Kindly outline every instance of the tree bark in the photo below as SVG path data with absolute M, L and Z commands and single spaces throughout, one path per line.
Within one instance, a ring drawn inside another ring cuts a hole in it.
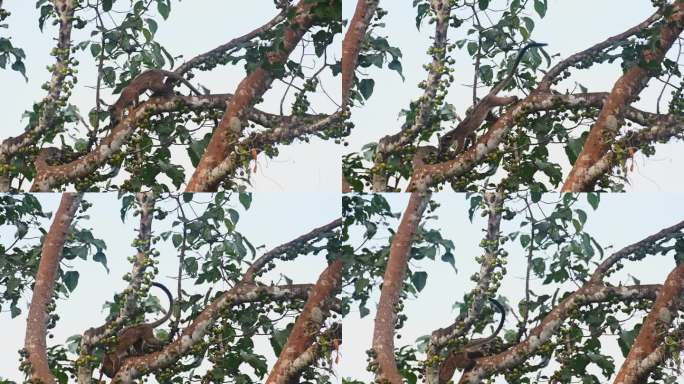
M 411 193 L 409 202 L 390 247 L 390 253 L 385 272 L 374 327 L 372 346 L 376 368 L 375 374 L 377 382 L 381 383 L 402 384 L 402 379 L 397 367 L 394 352 L 394 331 L 397 318 L 396 314 L 405 277 L 407 264 L 411 256 L 411 245 L 428 202 L 431 194 Z
M 379 0 L 358 0 L 354 14 L 350 22 L 349 27 L 342 44 L 342 102 L 343 108 L 349 104 L 349 94 L 354 82 L 355 72 L 362 43 L 370 23 L 379 4 Z
M 201 159 L 186 188 L 186 192 L 201 192 L 214 191 L 224 176 L 226 169 L 219 165 L 233 154 L 244 125 L 244 118 L 245 110 L 251 107 L 266 91 L 274 79 L 266 68 L 258 67 L 240 82 L 232 99 L 228 103 L 224 114 L 213 134 Z M 284 63 L 311 25 L 312 21 L 311 9 L 316 3 L 300 0 L 296 8 L 296 15 L 292 21 L 293 25 L 286 27 L 283 32 L 282 48 L 269 54 L 268 60 L 271 65 L 278 65 Z
M 666 330 L 671 328 L 673 321 L 678 318 L 678 301 L 684 293 L 684 263 L 680 263 L 668 276 L 658 294 L 655 302 L 644 322 L 640 331 L 628 355 L 616 377 L 613 384 L 630 384 L 645 383 L 649 373 L 657 365 L 658 361 L 653 361 L 645 367 L 641 367 L 647 357 L 663 343 L 667 334 Z
M 49 230 L 44 239 L 39 265 L 37 270 L 33 292 L 28 314 L 25 341 L 25 348 L 28 355 L 27 359 L 31 366 L 30 379 L 36 382 L 47 384 L 55 383 L 56 381 L 50 370 L 48 360 L 46 348 L 46 339 L 48 316 L 49 312 L 48 307 L 54 296 L 54 288 L 64 245 L 82 196 L 74 193 L 64 193 L 59 206 Z
M 266 384 L 282 384 L 297 383 L 300 368 L 294 364 L 298 357 L 307 351 L 314 343 L 321 327 L 329 314 L 328 303 L 341 288 L 343 263 L 341 260 L 335 260 L 323 272 L 312 290 L 302 312 L 297 319 L 285 345 L 267 379 Z
M 622 124 L 624 112 L 632 100 L 637 97 L 647 84 L 652 75 L 648 69 L 636 64 L 617 80 L 597 119 L 596 123 L 591 129 L 585 143 L 562 188 L 563 192 L 579 192 L 591 190 L 595 181 L 584 176 L 587 170 L 601 159 L 609 150 Z M 660 63 L 684 29 L 684 2 L 678 1 L 673 6 L 673 12 L 661 28 L 659 43 L 655 49 L 644 50 L 643 58 L 646 63 Z

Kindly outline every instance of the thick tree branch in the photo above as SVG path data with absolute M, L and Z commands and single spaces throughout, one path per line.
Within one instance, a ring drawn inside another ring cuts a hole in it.
M 46 348 L 46 336 L 49 311 L 48 306 L 54 297 L 54 286 L 56 281 L 63 249 L 73 221 L 83 195 L 72 193 L 64 193 L 59 206 L 49 230 L 45 236 L 42 247 L 40 261 L 36 275 L 32 298 L 28 313 L 25 340 L 25 348 L 28 355 L 27 359 L 31 366 L 30 381 L 48 384 L 56 383 L 55 378 L 50 371 Z
M 220 316 L 222 311 L 233 306 L 250 302 L 263 302 L 267 300 L 306 299 L 311 288 L 311 284 L 301 284 L 278 286 L 268 286 L 253 284 L 238 284 L 214 300 L 194 319 L 190 325 L 183 330 L 179 337 L 159 351 L 144 355 L 131 357 L 125 359 L 120 369 L 111 381 L 123 384 L 131 384 L 136 379 L 147 373 L 170 366 L 190 351 L 192 347 L 202 340 L 206 334 L 208 329 L 216 320 Z
M 420 223 L 423 214 L 430 199 L 430 194 L 412 193 L 390 247 L 390 252 L 386 267 L 374 324 L 374 331 L 372 345 L 376 381 L 384 383 L 401 384 L 402 378 L 397 369 L 394 351 L 394 332 L 397 319 L 397 307 L 399 303 L 406 272 L 407 264 L 411 256 L 411 246 Z
M 459 383 L 478 383 L 494 374 L 516 366 L 524 361 L 535 352 L 547 341 L 552 338 L 565 319 L 573 309 L 583 305 L 602 302 L 615 299 L 620 300 L 655 299 L 657 293 L 663 286 L 659 285 L 642 285 L 614 287 L 591 283 L 587 283 L 578 290 L 568 295 L 547 314 L 538 326 L 531 330 L 526 339 L 498 354 L 477 359 L 475 367 L 462 376 Z
M 346 34 L 343 40 L 342 47 L 342 105 L 344 109 L 349 103 L 350 92 L 354 82 L 356 68 L 361 47 L 371 21 L 379 4 L 379 0 L 357 0 L 355 12 L 351 20 Z
M 472 326 L 481 316 L 483 306 L 489 297 L 493 297 L 498 287 L 492 284 L 493 274 L 497 261 L 499 246 L 500 226 L 503 209 L 504 193 L 500 191 L 485 193 L 484 199 L 488 213 L 488 220 L 485 241 L 485 255 L 481 264 L 476 287 L 471 292 L 471 302 L 467 309 L 450 326 L 433 331 L 428 343 L 427 354 L 427 360 L 439 355 L 443 348 L 449 341 L 454 340 L 469 333 Z M 443 364 L 433 364 L 426 369 L 426 383 L 438 383 Z M 451 373 L 445 376 L 452 377 L 455 367 L 450 367 Z
M 665 339 L 666 331 L 679 316 L 678 307 L 679 301 L 684 293 L 684 263 L 680 263 L 668 276 L 640 330 L 638 335 L 615 379 L 613 384 L 634 384 L 646 382 L 648 375 L 662 360 L 656 359 L 649 359 L 648 364 L 644 365 L 644 360 L 652 353 L 658 349 Z
M 136 244 L 137 252 L 130 275 L 130 281 L 124 292 L 123 306 L 117 316 L 101 326 L 87 329 L 81 338 L 78 369 L 78 383 L 83 384 L 89 384 L 92 378 L 93 366 L 85 363 L 93 352 L 93 348 L 104 339 L 117 333 L 124 323 L 130 319 L 137 309 L 138 297 L 143 281 L 145 270 L 151 264 L 149 259 L 152 231 L 152 224 L 155 202 L 155 197 L 153 193 L 136 193 L 136 200 L 140 209 L 140 222 Z
M 59 157 L 59 151 L 55 148 L 44 148 L 35 163 L 37 173 L 31 188 L 32 191 L 49 191 L 61 184 L 90 175 L 103 165 L 128 142 L 130 138 L 141 122 L 148 120 L 150 116 L 170 112 L 176 112 L 182 107 L 204 110 L 222 108 L 230 101 L 233 95 L 229 94 L 217 94 L 197 96 L 155 96 L 141 103 L 122 119 L 117 124 L 111 131 L 92 151 L 72 161 L 64 163 L 50 164 L 50 161 Z M 280 116 L 264 112 L 251 107 L 246 114 L 248 120 L 272 129 L 256 133 L 244 140 L 253 145 L 257 143 L 267 143 L 271 144 L 286 142 L 302 135 L 315 133 L 324 129 L 336 121 L 337 115 Z
M 635 65 L 622 75 L 615 84 L 599 115 L 596 123 L 590 131 L 586 141 L 562 188 L 566 192 L 590 190 L 594 184 L 582 184 L 588 179 L 582 175 L 609 151 L 611 145 L 621 126 L 625 111 L 630 101 L 639 95 L 654 74 L 642 65 Z M 646 63 L 660 63 L 669 49 L 677 39 L 684 29 L 684 2 L 676 2 L 673 6 L 673 13 L 667 18 L 666 22 L 660 29 L 659 42 L 654 49 L 648 49 L 644 51 L 643 58 Z
M 215 130 L 199 163 L 186 188 L 187 192 L 214 191 L 222 177 L 218 177 L 218 181 L 209 179 L 209 173 L 219 166 L 232 153 L 243 130 L 246 111 L 265 93 L 273 81 L 273 77 L 267 68 L 260 66 L 253 71 L 241 81 L 236 90 L 235 95 L 227 104 L 225 112 L 218 126 Z M 270 65 L 280 65 L 284 63 L 289 55 L 312 24 L 313 18 L 309 11 L 316 4 L 300 0 L 296 8 L 296 14 L 291 24 L 283 30 L 283 36 L 278 49 L 269 54 L 268 61 Z
M 314 343 L 323 323 L 329 315 L 328 302 L 341 290 L 343 263 L 340 259 L 331 263 L 321 274 L 317 282 L 310 292 L 309 297 L 301 313 L 297 319 L 285 345 L 267 379 L 265 384 L 284 384 L 300 382 L 297 378 L 303 368 L 297 359 L 301 358 Z

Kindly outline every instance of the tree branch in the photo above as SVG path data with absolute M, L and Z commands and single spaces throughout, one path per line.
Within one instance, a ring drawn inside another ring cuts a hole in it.
M 647 364 L 643 364 L 645 359 L 653 352 L 657 350 L 664 341 L 666 332 L 664 331 L 672 326 L 673 321 L 678 318 L 678 302 L 684 293 L 684 263 L 680 263 L 668 276 L 662 288 L 659 292 L 655 302 L 644 322 L 635 341 L 630 350 L 614 381 L 614 384 L 634 384 L 646 382 L 649 373 L 662 361 L 658 359 L 649 359 Z
M 265 384 L 285 384 L 299 382 L 298 375 L 304 367 L 299 360 L 314 343 L 323 323 L 329 315 L 328 301 L 334 297 L 341 288 L 343 263 L 341 260 L 334 260 L 321 274 L 317 282 L 310 292 L 309 297 L 301 313 L 297 319 L 287 340 Z
M 412 193 L 390 247 L 390 252 L 386 267 L 374 324 L 374 331 L 372 345 L 376 381 L 394 384 L 402 384 L 402 378 L 397 369 L 394 351 L 394 331 L 397 318 L 397 307 L 399 303 L 406 272 L 407 264 L 411 256 L 411 245 L 423 214 L 430 199 L 430 194 Z
M 619 78 L 615 84 L 599 115 L 596 123 L 590 131 L 586 141 L 562 188 L 563 192 L 579 192 L 591 189 L 594 184 L 584 184 L 588 179 L 582 176 L 590 167 L 596 163 L 607 153 L 614 138 L 618 134 L 625 111 L 630 101 L 638 96 L 654 73 L 640 64 L 632 67 Z M 676 2 L 673 6 L 673 12 L 667 19 L 665 24 L 661 27 L 659 35 L 659 44 L 653 49 L 644 50 L 643 57 L 644 61 L 649 64 L 661 62 L 672 45 L 677 39 L 684 29 L 684 3 Z
M 431 0 L 431 6 L 436 15 L 434 42 L 431 50 L 433 58 L 425 85 L 425 90 L 416 107 L 415 120 L 406 122 L 402 127 L 401 131 L 394 135 L 386 136 L 379 140 L 375 154 L 373 176 L 373 192 L 384 192 L 387 187 L 387 176 L 382 168 L 387 159 L 388 153 L 408 144 L 425 128 L 429 119 L 432 115 L 435 104 L 435 100 L 442 76 L 447 73 L 445 64 L 448 40 L 447 36 L 451 11 L 450 2 L 445 0 Z
M 46 346 L 46 336 L 49 311 L 48 306 L 54 297 L 54 286 L 56 281 L 63 249 L 82 196 L 81 194 L 69 193 L 64 193 L 59 206 L 49 230 L 45 236 L 43 243 L 30 306 L 28 314 L 25 341 L 25 349 L 28 355 L 27 359 L 31 368 L 30 381 L 41 382 L 45 384 L 52 384 L 56 381 L 49 368 Z
M 350 22 L 342 44 L 342 105 L 343 109 L 348 106 L 349 102 L 350 92 L 354 82 L 356 68 L 361 47 L 371 21 L 379 4 L 379 0 L 357 0 L 355 12 Z
M 274 248 L 257 259 L 248 269 L 243 276 L 242 282 L 247 283 L 254 282 L 254 278 L 259 274 L 263 267 L 274 259 L 283 255 L 313 240 L 317 241 L 324 236 L 328 236 L 334 233 L 333 230 L 339 227 L 342 223 L 342 219 L 339 218 L 323 226 L 314 229 L 310 232 L 288 242 L 280 245 Z
M 218 126 L 215 130 L 205 151 L 186 188 L 186 192 L 203 192 L 215 190 L 219 181 L 224 177 L 227 170 L 221 169 L 215 179 L 209 179 L 208 175 L 224 161 L 234 151 L 233 147 L 237 142 L 243 130 L 245 112 L 266 92 L 273 80 L 273 75 L 261 65 L 244 78 L 238 86 L 235 92 L 235 96 L 227 104 L 225 112 Z M 313 18 L 310 12 L 315 3 L 300 0 L 296 8 L 296 14 L 291 24 L 283 30 L 283 37 L 278 49 L 268 54 L 269 65 L 279 65 L 285 62 L 292 51 L 312 24 Z

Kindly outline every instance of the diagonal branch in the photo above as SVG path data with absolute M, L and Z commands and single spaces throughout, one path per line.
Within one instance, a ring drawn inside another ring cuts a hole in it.
M 317 282 L 311 290 L 307 301 L 301 313 L 297 319 L 287 340 L 265 384 L 285 384 L 299 382 L 298 377 L 301 370 L 305 368 L 298 359 L 302 358 L 315 343 L 316 337 L 329 314 L 329 301 L 341 290 L 343 264 L 342 260 L 335 260 L 322 272 Z
M 593 184 L 586 184 L 587 178 L 583 176 L 589 168 L 601 159 L 609 150 L 611 145 L 621 126 L 625 111 L 630 101 L 639 95 L 653 75 L 651 71 L 640 64 L 634 66 L 624 73 L 616 82 L 598 117 L 597 121 L 590 131 L 586 141 L 562 188 L 566 192 L 577 192 L 592 189 Z M 660 29 L 658 43 L 655 48 L 644 50 L 643 57 L 645 63 L 651 65 L 660 63 L 669 49 L 678 38 L 684 29 L 684 2 L 677 1 L 673 6 L 672 13 Z
M 92 151 L 72 161 L 55 164 L 50 164 L 51 157 L 60 157 L 56 148 L 44 148 L 35 161 L 36 174 L 31 191 L 48 191 L 57 186 L 79 178 L 89 176 L 104 164 L 128 142 L 131 136 L 143 121 L 147 120 L 152 115 L 178 111 L 180 107 L 186 107 L 194 109 L 209 109 L 224 108 L 234 95 L 228 94 L 216 94 L 212 95 L 192 96 L 175 95 L 171 96 L 155 96 L 141 103 L 122 119 L 117 124 L 111 131 Z M 246 113 L 247 119 L 270 129 L 256 133 L 252 137 L 245 139 L 253 145 L 257 143 L 279 143 L 309 134 L 315 133 L 323 130 L 336 121 L 337 115 L 280 116 L 264 112 L 251 107 Z
M 498 354 L 477 359 L 475 367 L 463 374 L 459 382 L 463 384 L 468 383 L 473 384 L 478 383 L 494 374 L 519 365 L 538 350 L 544 343 L 553 337 L 560 326 L 574 308 L 587 304 L 604 302 L 615 299 L 623 301 L 627 300 L 654 299 L 662 285 L 606 286 L 598 284 L 588 283 L 578 290 L 568 295 L 543 318 L 540 324 L 530 331 L 529 335 L 526 339 Z
M 254 278 L 260 273 L 263 267 L 274 259 L 280 257 L 289 252 L 298 250 L 296 248 L 300 247 L 313 240 L 317 241 L 324 237 L 331 236 L 336 228 L 340 227 L 343 219 L 339 218 L 323 226 L 314 229 L 310 232 L 288 242 L 280 245 L 272 249 L 257 259 L 248 269 L 243 276 L 242 282 L 254 282 Z
M 257 28 L 242 36 L 233 39 L 228 42 L 202 54 L 196 56 L 184 63 L 174 70 L 176 74 L 181 75 L 197 67 L 199 67 L 209 61 L 247 42 L 272 29 L 278 24 L 285 20 L 286 15 L 289 8 L 289 4 L 285 3 L 280 13 L 265 24 Z
M 215 168 L 234 151 L 233 147 L 237 142 L 243 130 L 246 110 L 252 106 L 269 88 L 274 78 L 265 66 L 260 66 L 254 70 L 241 81 L 235 92 L 235 96 L 227 103 L 224 115 L 214 132 L 201 159 L 186 188 L 186 192 L 203 192 L 215 190 L 227 170 L 222 170 L 222 175 L 215 180 L 208 177 L 211 171 Z M 300 0 L 296 8 L 291 24 L 284 28 L 282 38 L 277 49 L 268 54 L 268 66 L 275 66 L 283 64 L 306 32 L 312 25 L 314 19 L 311 11 L 315 4 L 304 0 Z
M 679 318 L 678 306 L 680 298 L 684 295 L 684 263 L 680 263 L 668 276 L 640 330 L 638 335 L 615 379 L 613 384 L 634 384 L 646 382 L 649 374 L 662 360 L 652 359 L 644 366 L 643 361 L 652 353 L 656 351 L 665 340 L 666 330 L 670 328 L 675 320 Z
M 179 337 L 159 351 L 143 355 L 126 358 L 112 381 L 121 384 L 130 384 L 143 375 L 170 366 L 183 356 L 191 351 L 192 347 L 202 341 L 209 328 L 219 317 L 223 311 L 233 306 L 250 302 L 262 302 L 266 300 L 302 299 L 307 297 L 311 288 L 311 284 L 301 284 L 278 286 L 268 286 L 252 284 L 238 284 L 232 288 L 216 298 L 195 318 L 189 326 L 184 329 Z

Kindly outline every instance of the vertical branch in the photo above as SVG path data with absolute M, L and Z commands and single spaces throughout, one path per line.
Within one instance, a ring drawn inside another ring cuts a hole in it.
M 48 87 L 48 94 L 41 103 L 41 109 L 36 126 L 19 136 L 7 139 L 0 144 L 0 164 L 7 165 L 12 155 L 29 144 L 36 143 L 42 133 L 53 125 L 54 115 L 60 99 L 64 81 L 68 73 L 68 66 L 70 58 L 72 25 L 75 5 L 74 0 L 53 0 L 54 7 L 59 19 L 59 30 L 57 38 L 57 46 L 53 51 L 56 61 L 52 68 L 51 78 Z M 11 186 L 8 174 L 0 174 L 0 192 L 8 192 Z
M 483 242 L 485 253 L 481 264 L 476 287 L 471 292 L 471 300 L 467 309 L 450 326 L 436 330 L 432 333 L 427 350 L 428 360 L 438 355 L 449 342 L 465 335 L 469 332 L 473 324 L 480 318 L 481 310 L 487 298 L 494 296 L 501 282 L 494 276 L 494 270 L 498 265 L 498 258 L 500 231 L 504 198 L 504 192 L 500 187 L 498 191 L 485 193 L 484 200 L 488 214 L 486 234 Z M 449 355 L 443 362 L 427 365 L 426 372 L 427 383 L 441 383 L 440 378 L 452 378 L 456 368 L 454 360 L 455 355 Z
M 407 207 L 390 246 L 390 253 L 385 272 L 374 327 L 372 347 L 374 355 L 376 371 L 375 370 L 376 381 L 383 383 L 402 384 L 402 379 L 397 369 L 394 351 L 394 331 L 397 319 L 396 308 L 399 302 L 408 262 L 411 256 L 411 245 L 428 202 L 431 194 L 412 193 Z
M 342 43 L 342 105 L 344 109 L 349 103 L 349 99 L 355 76 L 355 72 L 362 43 L 370 23 L 379 4 L 379 0 L 357 0 L 355 12 L 352 18 L 347 32 Z
M 119 313 L 115 318 L 96 328 L 90 328 L 84 332 L 81 342 L 81 347 L 77 363 L 78 367 L 78 383 L 90 383 L 93 369 L 90 363 L 94 346 L 101 342 L 104 338 L 111 336 L 120 328 L 121 324 L 135 312 L 137 305 L 137 301 L 146 268 L 151 265 L 152 261 L 149 256 L 153 215 L 155 203 L 155 196 L 152 192 L 136 193 L 136 198 L 140 211 L 140 223 L 136 242 L 137 253 L 134 261 L 128 286 L 124 291 L 123 305 Z
M 64 246 L 72 223 L 81 200 L 82 194 L 64 193 L 59 206 L 49 230 L 44 239 L 31 302 L 28 314 L 25 341 L 25 347 L 31 369 L 29 376 L 31 381 L 40 382 L 47 384 L 56 383 L 55 379 L 49 368 L 46 346 L 47 323 L 49 310 L 47 308 L 54 295 L 54 287 Z
M 427 78 L 425 82 L 425 90 L 417 103 L 415 119 L 405 124 L 400 132 L 394 135 L 382 137 L 379 142 L 375 154 L 372 185 L 374 192 L 383 192 L 387 190 L 388 182 L 388 173 L 385 169 L 387 160 L 391 152 L 411 143 L 416 136 L 426 127 L 433 113 L 442 77 L 447 73 L 446 62 L 448 47 L 448 33 L 452 2 L 445 0 L 431 0 L 431 6 L 436 18 L 435 25 L 434 42 L 430 50 L 432 57 Z
M 628 355 L 614 381 L 615 384 L 635 384 L 645 382 L 649 374 L 660 362 L 656 360 L 650 362 L 647 366 L 642 366 L 648 355 L 657 350 L 665 340 L 666 330 L 670 328 L 674 320 L 678 318 L 678 302 L 684 294 L 684 263 L 680 263 L 668 276 L 662 288 L 658 293 L 656 300 L 644 322 L 640 331 Z
M 321 327 L 329 314 L 328 306 L 331 300 L 341 288 L 343 263 L 341 260 L 335 260 L 321 274 L 317 282 L 310 292 L 309 297 L 301 313 L 297 319 L 285 345 L 282 350 L 265 384 L 285 384 L 299 382 L 298 375 L 304 367 L 296 363 L 298 358 L 306 352 L 313 345 Z

